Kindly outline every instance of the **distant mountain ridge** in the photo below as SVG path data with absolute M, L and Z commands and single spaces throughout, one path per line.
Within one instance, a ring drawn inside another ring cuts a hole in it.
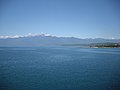
M 13 46 L 52 46 L 57 45 L 72 44 L 83 44 L 98 43 L 107 43 L 105 42 L 110 43 L 120 43 L 120 39 L 105 39 L 101 38 L 89 39 L 83 39 L 72 37 L 59 37 L 48 34 L 28 34 L 30 35 L 20 36 L 22 35 L 8 36 L 0 36 L 0 45 L 1 47 L 8 46 L 6 47 Z

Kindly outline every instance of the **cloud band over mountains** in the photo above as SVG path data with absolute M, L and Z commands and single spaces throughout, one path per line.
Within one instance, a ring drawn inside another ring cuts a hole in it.
M 48 36 L 55 37 L 53 35 L 40 33 L 41 34 L 34 34 L 28 33 L 28 35 L 19 35 L 7 36 L 0 36 L 1 39 L 14 38 L 29 37 L 33 37 L 40 36 Z

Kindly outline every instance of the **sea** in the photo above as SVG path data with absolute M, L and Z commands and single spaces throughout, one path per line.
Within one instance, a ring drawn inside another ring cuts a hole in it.
M 0 47 L 0 90 L 120 90 L 120 48 L 83 48 L 79 47 L 59 46 L 48 46 L 42 46 L 40 47 Z

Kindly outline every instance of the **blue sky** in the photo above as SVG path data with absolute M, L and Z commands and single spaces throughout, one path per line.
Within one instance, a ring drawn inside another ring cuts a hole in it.
M 40 32 L 47 33 L 58 36 L 71 36 L 83 38 L 120 38 L 120 1 L 118 0 L 0 0 L 0 35 L 14 35 L 18 34 L 19 35 L 26 35 L 27 33 L 31 33 L 35 34 Z

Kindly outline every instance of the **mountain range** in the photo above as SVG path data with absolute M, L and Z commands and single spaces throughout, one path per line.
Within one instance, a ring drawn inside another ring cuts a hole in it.
M 30 35 L 20 36 L 22 35 L 10 36 L 0 36 L 0 46 L 3 47 L 19 46 L 53 46 L 58 45 L 73 44 L 84 44 L 99 43 L 120 43 L 120 39 L 108 39 L 100 38 L 90 39 L 92 38 L 88 39 L 83 39 L 72 37 L 60 37 L 54 36 L 47 34 L 34 34 L 36 35 L 28 34 Z

